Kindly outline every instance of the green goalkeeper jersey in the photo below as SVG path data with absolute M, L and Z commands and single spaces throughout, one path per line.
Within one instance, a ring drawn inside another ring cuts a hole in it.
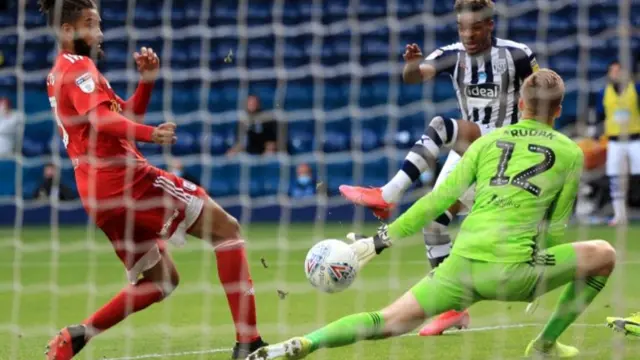
M 447 209 L 474 183 L 476 187 L 475 201 L 456 238 L 452 252 L 467 258 L 491 262 L 522 262 L 531 261 L 536 249 L 554 246 L 562 241 L 567 223 L 572 213 L 583 165 L 583 153 L 574 141 L 546 125 L 533 120 L 522 120 L 516 124 L 498 129 L 474 142 L 468 149 L 456 167 L 439 187 L 421 199 L 389 226 L 388 233 L 391 239 L 402 238 L 416 233 Z

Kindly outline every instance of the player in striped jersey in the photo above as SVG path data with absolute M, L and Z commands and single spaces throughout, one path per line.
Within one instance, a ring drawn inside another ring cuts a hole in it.
M 492 0 L 456 0 L 454 7 L 457 14 L 458 30 L 460 42 L 439 48 L 425 58 L 417 44 L 407 45 L 404 57 L 406 63 L 403 73 L 404 83 L 413 84 L 431 80 L 436 76 L 445 74 L 451 77 L 456 93 L 462 118 L 457 120 L 442 116 L 434 116 L 425 133 L 415 144 L 406 157 L 401 169 L 386 185 L 380 188 L 370 188 L 341 185 L 340 193 L 355 204 L 367 206 L 381 219 L 388 218 L 391 210 L 405 192 L 420 176 L 427 169 L 434 168 L 442 146 L 451 149 L 435 185 L 437 188 L 454 168 L 469 145 L 481 136 L 497 128 L 516 123 L 518 119 L 518 105 L 520 85 L 529 75 L 538 70 L 538 65 L 534 54 L 526 45 L 508 40 L 492 37 L 494 5 Z M 455 215 L 470 209 L 474 199 L 473 188 L 469 190 L 460 200 L 423 230 L 427 255 L 432 268 L 436 267 L 450 254 L 451 240 L 447 227 Z M 447 312 L 421 330 L 421 335 L 436 335 L 453 326 L 465 327 L 469 322 L 468 312 Z

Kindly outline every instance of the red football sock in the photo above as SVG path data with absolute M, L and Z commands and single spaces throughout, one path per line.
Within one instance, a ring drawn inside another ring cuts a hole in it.
M 240 244 L 223 246 L 216 249 L 217 266 L 219 278 L 224 288 L 232 315 L 236 330 L 236 341 L 243 343 L 248 343 L 260 338 L 256 324 L 256 314 L 255 297 L 244 245 Z
M 163 299 L 163 292 L 157 285 L 148 280 L 143 279 L 134 285 L 129 285 L 124 288 L 106 304 L 82 323 L 87 326 L 87 338 L 94 336 L 114 326 L 131 314 L 144 309 L 154 303 Z

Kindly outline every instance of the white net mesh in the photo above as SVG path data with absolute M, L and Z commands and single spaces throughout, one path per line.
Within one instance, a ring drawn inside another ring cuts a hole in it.
M 178 123 L 178 143 L 170 149 L 142 144 L 141 150 L 153 164 L 169 169 L 177 157 L 191 176 L 240 221 L 247 235 L 258 304 L 259 327 L 268 342 L 303 333 L 345 314 L 376 309 L 395 299 L 425 274 L 428 268 L 421 240 L 407 241 L 381 259 L 376 260 L 349 291 L 338 295 L 319 295 L 305 280 L 301 261 L 311 244 L 323 238 L 342 237 L 349 231 L 370 233 L 375 225 L 368 210 L 351 206 L 338 196 L 339 184 L 382 185 L 394 174 L 409 148 L 435 114 L 459 115 L 450 79 L 440 78 L 422 85 L 402 85 L 402 51 L 407 43 L 418 43 L 425 53 L 458 40 L 452 1 L 420 0 L 337 0 L 325 1 L 103 0 L 99 2 L 107 56 L 102 70 L 120 97 L 133 93 L 139 77 L 131 54 L 142 46 L 151 47 L 160 55 L 162 66 L 145 121 L 153 125 L 169 119 Z M 8 1 L 7 10 L 0 13 L 0 92 L 26 120 L 7 132 L 20 152 L 0 161 L 1 221 L 7 227 L 0 230 L 0 359 L 32 359 L 38 356 L 51 335 L 64 326 L 77 323 L 100 306 L 125 284 L 122 268 L 105 236 L 87 219 L 79 200 L 61 201 L 56 194 L 61 183 L 77 196 L 72 166 L 55 130 L 44 84 L 56 51 L 44 19 L 33 0 Z M 540 65 L 560 72 L 568 87 L 561 124 L 578 134 L 585 130 L 591 95 L 604 87 L 607 63 L 617 57 L 627 69 L 640 48 L 640 7 L 629 0 L 539 1 L 498 1 L 495 36 L 528 44 L 536 52 Z M 173 251 L 183 282 L 170 299 L 140 313 L 92 341 L 82 353 L 85 359 L 228 358 L 234 332 L 209 246 L 192 238 L 187 248 Z M 360 344 L 345 350 L 318 353 L 317 358 L 365 356 L 376 359 L 424 358 L 503 359 L 517 357 L 551 312 L 556 296 L 548 296 L 534 317 L 524 316 L 521 306 L 486 304 L 473 307 L 474 330 L 468 334 L 429 341 L 406 338 L 375 344 Z M 633 308 L 635 294 L 625 273 L 637 270 L 631 256 L 640 249 L 626 241 L 640 234 L 632 227 L 615 232 L 607 229 L 583 227 L 569 231 L 575 238 L 615 238 L 623 265 L 601 301 L 570 332 L 593 358 L 634 359 L 633 344 L 628 352 L 611 350 L 626 343 L 612 340 L 599 325 L 605 315 L 624 315 Z M 238 119 L 244 119 L 247 96 L 258 95 L 266 114 L 278 121 L 278 153 L 268 156 L 224 155 L 234 144 L 247 140 L 237 136 Z M 311 196 L 295 197 L 296 173 L 299 164 L 311 166 L 314 183 Z M 44 166 L 54 164 L 53 194 L 41 195 Z M 403 201 L 409 205 L 433 182 L 425 178 L 426 186 L 406 194 Z

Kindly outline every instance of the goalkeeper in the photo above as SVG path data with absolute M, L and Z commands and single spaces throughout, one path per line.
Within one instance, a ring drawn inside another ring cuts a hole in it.
M 441 186 L 421 199 L 393 223 L 384 227 L 373 237 L 360 240 L 354 244 L 362 265 L 397 240 L 416 234 L 457 199 L 475 181 L 477 188 L 475 202 L 469 215 L 462 225 L 451 255 L 431 275 L 426 277 L 391 305 L 380 311 L 349 315 L 307 335 L 260 349 L 252 354 L 249 359 L 300 359 L 318 349 L 345 346 L 360 340 L 373 340 L 408 333 L 428 318 L 451 309 L 462 309 L 482 300 L 529 301 L 560 286 L 567 285 L 551 318 L 537 337 L 530 342 L 525 351 L 526 356 L 548 356 L 573 357 L 578 355 L 578 349 L 559 343 L 557 339 L 593 300 L 605 285 L 615 265 L 615 249 L 603 239 L 562 244 L 565 227 L 571 215 L 582 169 L 583 153 L 574 142 L 552 128 L 554 120 L 560 115 L 564 89 L 563 81 L 554 71 L 544 69 L 531 75 L 523 83 L 519 105 L 522 114 L 521 121 L 480 138 L 471 145 L 459 164 Z

